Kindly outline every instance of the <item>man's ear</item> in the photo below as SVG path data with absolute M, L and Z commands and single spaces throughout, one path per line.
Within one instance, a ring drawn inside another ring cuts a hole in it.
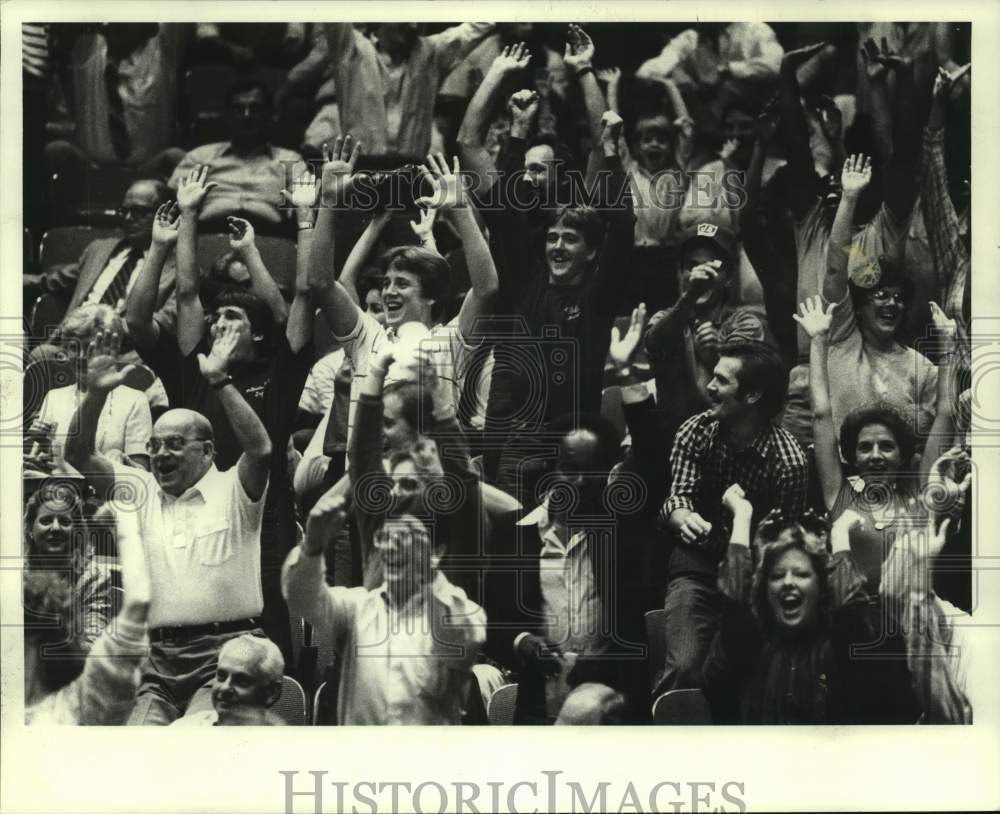
M 215 457 L 215 452 L 214 441 L 209 439 L 204 441 L 205 448 L 205 454 L 213 458 Z
M 745 403 L 752 405 L 758 403 L 762 396 L 762 392 L 749 392 L 744 398 Z
M 282 691 L 282 680 L 278 680 L 269 685 L 265 699 L 265 706 L 269 708 L 273 706 L 277 702 L 281 695 Z

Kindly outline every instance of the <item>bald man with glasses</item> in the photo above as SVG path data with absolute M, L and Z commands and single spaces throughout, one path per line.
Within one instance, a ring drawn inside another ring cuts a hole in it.
M 100 332 L 88 349 L 86 395 L 72 421 L 65 451 L 66 460 L 94 481 L 112 501 L 123 490 L 134 490 L 141 539 L 145 545 L 151 573 L 150 650 L 129 724 L 166 725 L 183 716 L 212 710 L 211 692 L 219 653 L 226 641 L 250 631 L 263 635 L 256 620 L 263 608 L 260 565 L 260 536 L 272 446 L 262 422 L 234 385 L 227 369 L 237 339 L 231 325 L 220 330 L 209 354 L 198 357 L 201 375 L 217 394 L 243 451 L 236 465 L 222 472 L 216 467 L 212 426 L 202 414 L 186 409 L 168 410 L 155 424 L 148 444 L 152 473 L 113 465 L 94 449 L 97 419 L 108 394 L 130 370 L 115 368 L 120 336 Z

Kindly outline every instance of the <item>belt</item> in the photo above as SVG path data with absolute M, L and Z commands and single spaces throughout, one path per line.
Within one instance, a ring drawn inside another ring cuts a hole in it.
M 173 626 L 154 628 L 149 631 L 150 641 L 157 642 L 191 638 L 208 635 L 217 635 L 252 630 L 258 627 L 258 623 L 252 618 L 224 622 L 215 622 L 196 625 Z

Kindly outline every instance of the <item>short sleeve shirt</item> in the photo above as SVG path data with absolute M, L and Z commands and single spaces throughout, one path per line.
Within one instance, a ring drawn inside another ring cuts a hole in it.
M 114 453 L 127 455 L 146 454 L 145 446 L 151 435 L 152 425 L 150 409 L 146 396 L 141 391 L 122 385 L 110 392 L 98 419 L 95 448 L 97 452 L 115 457 Z M 49 390 L 44 400 L 38 419 L 55 425 L 53 442 L 59 449 L 54 451 L 60 458 L 64 449 L 71 419 L 81 403 L 83 396 L 76 384 Z

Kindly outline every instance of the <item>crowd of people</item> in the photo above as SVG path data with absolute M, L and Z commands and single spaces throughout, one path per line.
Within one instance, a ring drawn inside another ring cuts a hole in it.
M 341 724 L 481 724 L 499 687 L 516 684 L 513 724 L 639 724 L 654 722 L 654 704 L 697 691 L 713 723 L 972 723 L 962 620 L 971 612 L 969 27 L 949 23 L 24 25 L 25 220 L 35 233 L 51 227 L 44 181 L 114 167 L 131 169 L 118 231 L 88 243 L 76 261 L 24 269 L 25 297 L 62 301 L 61 317 L 28 338 L 24 434 L 25 702 L 28 722 L 164 725 L 274 724 L 285 675 L 312 690 L 325 678 L 329 720 Z M 191 66 L 226 64 L 225 139 L 187 143 L 182 72 Z M 209 236 L 229 243 L 206 260 Z

